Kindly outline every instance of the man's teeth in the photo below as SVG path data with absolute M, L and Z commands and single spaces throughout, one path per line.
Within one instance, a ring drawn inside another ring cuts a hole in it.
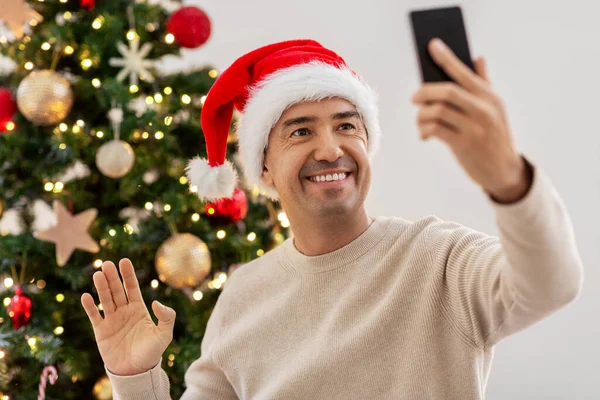
M 333 173 L 335 174 L 330 174 L 311 177 L 310 178 L 311 181 L 316 182 L 333 181 L 342 180 L 346 178 L 347 174 L 345 173 Z

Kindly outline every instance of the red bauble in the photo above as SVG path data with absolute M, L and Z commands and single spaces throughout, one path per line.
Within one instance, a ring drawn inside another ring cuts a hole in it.
M 92 11 L 94 9 L 95 5 L 95 0 L 80 0 L 80 6 L 87 8 L 88 11 Z
M 9 121 L 10 123 L 14 115 L 17 111 L 17 104 L 13 96 L 11 91 L 5 88 L 0 88 L 0 132 L 4 132 L 8 130 L 6 126 Z
M 248 209 L 248 203 L 246 195 L 244 191 L 237 187 L 236 186 L 233 196 L 230 198 L 220 199 L 213 203 L 206 203 L 206 214 L 212 217 L 216 217 L 225 218 L 230 221 L 235 222 L 246 217 Z
M 186 48 L 196 48 L 202 45 L 209 39 L 211 31 L 211 23 L 209 18 L 203 10 L 193 6 L 187 6 L 181 8 L 171 15 L 167 22 L 167 32 L 173 34 L 178 44 Z
M 21 327 L 26 326 L 29 322 L 31 318 L 32 302 L 28 296 L 23 294 L 21 286 L 16 286 L 15 291 L 16 294 L 12 297 L 10 305 L 8 307 L 9 316 L 11 317 L 14 329 L 17 329 Z

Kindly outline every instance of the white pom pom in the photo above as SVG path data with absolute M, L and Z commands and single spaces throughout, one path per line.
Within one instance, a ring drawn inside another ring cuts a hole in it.
M 206 159 L 196 157 L 188 162 L 186 169 L 186 174 L 191 187 L 195 186 L 197 189 L 197 194 L 199 198 L 210 201 L 222 198 L 227 198 L 232 197 L 238 180 L 237 174 L 232 164 L 228 161 L 221 165 L 212 168 L 208 163 Z

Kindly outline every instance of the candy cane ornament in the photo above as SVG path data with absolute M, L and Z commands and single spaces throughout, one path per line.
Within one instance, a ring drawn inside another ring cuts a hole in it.
M 42 371 L 39 387 L 37 400 L 45 400 L 45 395 L 47 380 L 49 379 L 51 385 L 54 385 L 58 377 L 56 368 L 52 365 L 44 367 L 43 372 Z

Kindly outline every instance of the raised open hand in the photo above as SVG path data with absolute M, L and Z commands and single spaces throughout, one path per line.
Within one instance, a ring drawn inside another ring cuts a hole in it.
M 176 314 L 174 310 L 164 306 L 157 301 L 152 302 L 153 311 L 158 320 L 158 326 L 153 322 L 144 303 L 132 263 L 129 259 L 120 259 L 119 266 L 123 282 L 120 278 L 114 263 L 108 261 L 103 263 L 102 270 L 94 273 L 93 278 L 104 312 L 104 319 L 95 304 L 93 297 L 88 292 L 82 295 L 81 302 L 92 324 L 98 347 L 102 358 L 108 370 L 113 374 L 127 376 L 145 372 L 153 368 L 160 360 L 163 353 L 171 341 Z

